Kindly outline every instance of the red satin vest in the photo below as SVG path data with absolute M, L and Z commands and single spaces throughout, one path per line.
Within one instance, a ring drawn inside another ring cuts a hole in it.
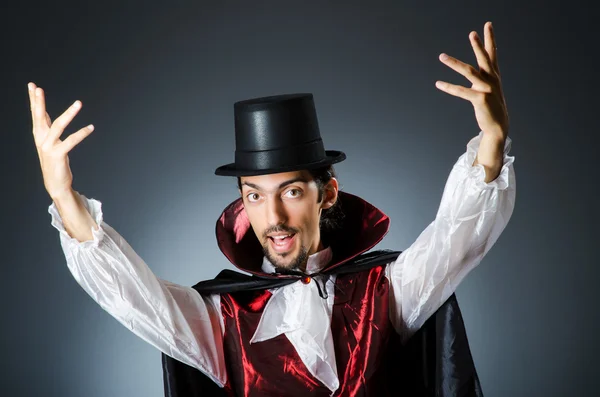
M 333 396 L 384 396 L 390 394 L 388 388 L 390 382 L 384 371 L 394 370 L 387 364 L 386 354 L 396 350 L 388 348 L 399 343 L 399 337 L 389 321 L 388 308 L 388 283 L 385 277 L 385 266 L 378 266 L 367 271 L 337 276 L 331 327 L 335 351 L 337 369 L 340 386 Z M 331 396 L 331 391 L 310 374 L 286 336 L 282 334 L 272 339 L 251 344 L 249 342 L 257 327 L 265 306 L 271 294 L 267 291 L 222 294 L 221 306 L 225 325 L 224 345 L 228 376 L 228 381 L 225 388 L 232 396 Z

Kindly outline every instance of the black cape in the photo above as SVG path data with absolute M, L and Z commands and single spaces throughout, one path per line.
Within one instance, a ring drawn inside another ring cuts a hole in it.
M 398 374 L 398 395 L 414 397 L 483 397 L 479 380 L 470 350 L 463 319 L 454 293 L 447 300 L 402 347 L 403 354 L 399 356 L 401 370 Z M 165 397 L 227 396 L 226 392 L 198 370 L 162 353 L 162 365 Z M 203 281 L 192 287 L 202 294 L 222 293 L 280 287 L 297 281 L 301 276 L 287 276 L 283 278 L 263 278 L 255 275 L 251 276 L 225 269 L 215 279 Z M 379 250 L 363 254 L 343 266 L 332 269 L 331 274 L 338 274 L 362 271 L 388 263 L 399 255 L 400 251 Z

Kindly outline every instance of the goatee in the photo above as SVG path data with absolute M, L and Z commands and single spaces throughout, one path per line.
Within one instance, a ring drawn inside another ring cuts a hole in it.
M 308 250 L 303 246 L 300 247 L 300 251 L 296 257 L 288 264 L 281 263 L 280 256 L 273 256 L 269 250 L 267 246 L 263 246 L 263 252 L 265 256 L 269 261 L 275 268 L 276 272 L 281 272 L 283 273 L 291 271 L 303 272 L 303 267 L 304 269 L 308 258 Z

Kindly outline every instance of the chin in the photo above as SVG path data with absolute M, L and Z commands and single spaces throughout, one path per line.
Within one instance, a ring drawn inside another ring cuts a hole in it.
M 308 258 L 307 251 L 304 247 L 295 244 L 294 248 L 283 253 L 277 252 L 273 249 L 267 240 L 267 247 L 263 247 L 264 254 L 271 263 L 277 268 L 289 270 L 300 270 L 300 268 L 304 266 Z
M 279 267 L 283 267 L 288 268 L 294 263 L 298 256 L 298 253 L 296 249 L 284 253 L 280 253 L 276 252 L 271 248 L 269 246 L 268 253 L 268 259 L 275 265 Z

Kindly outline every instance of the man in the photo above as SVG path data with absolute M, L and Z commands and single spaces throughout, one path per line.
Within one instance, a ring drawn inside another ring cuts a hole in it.
M 199 395 L 205 391 L 199 377 L 208 377 L 230 395 L 388 395 L 405 392 L 410 379 L 395 383 L 413 363 L 401 364 L 410 354 L 405 349 L 436 311 L 446 308 L 452 323 L 460 322 L 457 306 L 447 306 L 458 284 L 481 260 L 495 242 L 513 213 L 515 194 L 514 157 L 509 156 L 508 117 L 502 92 L 491 22 L 485 25 L 485 46 L 473 31 L 470 36 L 480 71 L 453 58 L 441 56 L 440 60 L 473 82 L 472 89 L 436 82 L 439 89 L 472 102 L 481 132 L 471 140 L 449 176 L 436 218 L 405 252 L 369 252 L 387 233 L 390 221 L 385 214 L 361 198 L 340 191 L 331 165 L 346 159 L 343 152 L 323 149 L 312 94 L 279 95 L 236 102 L 234 107 L 236 120 L 236 162 L 217 168 L 216 175 L 237 176 L 241 197 L 228 206 L 217 222 L 217 241 L 224 254 L 235 266 L 255 276 L 248 278 L 232 273 L 188 288 L 157 278 L 124 239 L 102 219 L 101 203 L 73 191 L 67 153 L 94 129 L 82 129 L 60 142 L 60 135 L 82 105 L 78 102 L 52 123 L 46 112 L 42 89 L 29 84 L 34 134 L 46 187 L 53 201 L 49 208 L 53 225 L 58 229 L 69 268 L 77 282 L 99 305 L 133 332 L 162 351 L 166 394 L 170 396 Z M 463 334 L 452 338 L 446 350 L 456 349 L 468 353 L 448 367 L 468 368 L 465 379 L 448 387 L 444 382 L 455 379 L 452 368 L 436 371 L 449 373 L 434 380 L 445 385 L 423 386 L 432 395 L 482 395 Z M 423 342 L 439 344 L 441 335 L 434 334 L 433 342 L 423 336 Z

